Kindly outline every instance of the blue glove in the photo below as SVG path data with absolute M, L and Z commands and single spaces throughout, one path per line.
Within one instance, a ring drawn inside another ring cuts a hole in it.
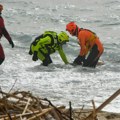
M 11 45 L 13 49 L 14 45 L 14 44 L 12 40 L 10 40 L 9 42 Z

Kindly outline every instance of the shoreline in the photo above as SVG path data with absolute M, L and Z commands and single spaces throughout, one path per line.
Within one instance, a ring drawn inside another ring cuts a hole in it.
M 95 117 L 99 120 L 120 120 L 120 113 L 110 112 L 105 111 L 101 111 L 97 113 L 97 117 Z M 86 117 L 90 114 L 91 114 L 93 110 L 91 109 L 84 109 L 82 110 L 78 108 L 77 109 L 73 109 L 74 112 L 72 112 L 76 115 L 72 117 L 74 118 L 72 119 L 77 118 L 75 117 L 79 115 L 77 114 L 81 114 L 79 116 L 79 118 L 83 118 L 83 116 Z M 76 119 L 74 120 L 78 120 L 80 119 Z
M 44 120 L 49 120 L 53 119 L 56 120 L 120 120 L 120 113 L 109 112 L 103 111 L 102 110 L 105 106 L 117 96 L 120 89 L 116 92 L 109 98 L 98 107 L 96 109 L 94 102 L 95 101 L 92 101 L 93 107 L 93 109 L 84 108 L 84 106 L 81 108 L 72 108 L 71 103 L 70 101 L 69 104 L 69 108 L 65 108 L 67 107 L 63 105 L 61 106 L 57 106 L 53 105 L 51 101 L 46 98 L 36 97 L 30 92 L 22 91 L 18 91 L 6 93 L 7 92 L 0 91 L 1 96 L 2 96 L 0 100 L 1 102 L 0 106 L 1 110 L 0 115 L 0 119 L 13 119 L 18 120 L 21 116 L 26 119 L 31 119 L 44 118 Z

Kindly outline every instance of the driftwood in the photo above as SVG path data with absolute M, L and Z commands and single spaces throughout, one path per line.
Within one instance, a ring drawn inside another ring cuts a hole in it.
M 83 106 L 79 111 L 75 111 L 72 107 L 71 102 L 69 102 L 69 109 L 65 109 L 67 108 L 64 106 L 54 106 L 48 99 L 44 98 L 39 98 L 34 96 L 29 92 L 22 91 L 18 91 L 11 93 L 6 93 L 2 91 L 0 91 L 0 120 L 97 120 L 97 113 L 99 112 L 108 104 L 120 94 L 120 89 L 117 91 L 111 96 L 103 103 L 97 108 L 96 109 L 95 103 L 92 99 L 93 110 L 90 110 L 86 112 L 83 108 L 85 107 Z
M 96 109 L 90 114 L 88 116 L 85 120 L 95 120 L 96 118 L 97 113 L 99 112 L 108 104 L 120 94 L 120 89 L 118 90 L 104 102 Z
M 12 93 L 6 93 L 2 91 L 0 91 L 0 97 L 1 95 L 0 102 L 0 120 L 24 120 L 22 119 L 29 120 L 50 120 L 48 119 L 57 120 L 61 120 L 66 119 L 64 120 L 69 120 L 69 116 L 65 113 L 66 111 L 65 106 L 59 106 L 57 107 L 52 104 L 49 100 L 41 98 L 34 97 L 30 92 L 21 91 L 17 91 Z

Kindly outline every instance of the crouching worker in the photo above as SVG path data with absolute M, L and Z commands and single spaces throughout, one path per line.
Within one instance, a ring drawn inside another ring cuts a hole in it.
M 79 54 L 75 59 L 73 63 L 75 65 L 82 65 L 84 67 L 91 67 L 95 68 L 98 62 L 98 61 L 104 50 L 104 49 L 103 45 L 98 37 L 95 33 L 90 30 L 81 28 L 77 26 L 74 22 L 71 22 L 66 25 L 66 30 L 73 36 L 77 37 L 79 45 L 80 45 L 80 52 Z
M 55 53 L 57 51 L 58 51 L 61 57 L 65 64 L 68 64 L 68 61 L 66 56 L 63 50 L 62 45 L 65 44 L 67 43 L 65 42 L 69 42 L 69 36 L 64 32 L 63 31 L 58 34 L 56 32 L 52 31 L 45 31 L 44 33 L 36 38 L 35 39 L 32 43 L 31 42 L 29 54 L 32 55 L 33 55 L 32 58 L 33 61 L 37 61 L 39 58 L 42 62 L 42 65 L 47 66 L 51 63 L 52 63 L 52 58 L 51 60 L 50 54 Z

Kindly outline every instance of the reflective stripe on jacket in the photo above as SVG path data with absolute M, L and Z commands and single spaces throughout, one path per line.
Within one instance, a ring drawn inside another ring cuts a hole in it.
M 41 52 L 45 54 L 51 54 L 55 52 L 57 49 L 61 57 L 65 64 L 69 63 L 68 62 L 68 61 L 63 50 L 62 46 L 58 41 L 58 37 L 56 32 L 52 31 L 45 31 L 42 38 L 40 37 L 38 41 L 36 39 L 37 43 L 35 46 L 32 46 L 32 52 L 36 51 Z
M 45 31 L 42 38 L 41 36 L 38 41 L 37 39 L 36 42 L 37 40 L 37 44 L 35 46 L 34 50 L 37 51 L 40 49 L 42 49 L 42 51 L 46 53 L 47 50 L 48 53 L 52 53 L 56 51 L 54 50 L 57 50 L 58 45 L 57 34 L 56 32 L 50 31 Z

